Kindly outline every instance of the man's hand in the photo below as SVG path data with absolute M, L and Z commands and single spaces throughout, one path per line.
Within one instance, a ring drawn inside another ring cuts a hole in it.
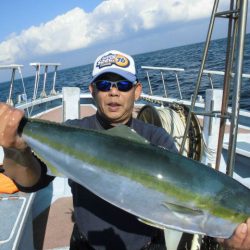
M 23 139 L 17 134 L 19 124 L 24 115 L 24 112 L 18 109 L 16 109 L 6 104 L 0 102 L 0 145 L 5 148 L 12 148 L 20 150 L 27 148 L 27 146 Z
M 250 219 L 249 217 L 245 224 L 244 223 L 240 224 L 236 229 L 233 235 L 228 239 L 218 239 L 218 242 L 225 248 L 223 249 L 234 250 L 250 250 Z
M 4 159 L 3 163 L 4 169 L 4 174 L 8 176 L 22 186 L 27 187 L 31 187 L 35 185 L 38 181 L 41 175 L 41 167 L 40 163 L 33 155 L 30 149 L 22 138 L 18 133 L 18 129 L 20 122 L 24 115 L 23 111 L 16 109 L 4 103 L 0 103 L 0 144 L 4 149 Z

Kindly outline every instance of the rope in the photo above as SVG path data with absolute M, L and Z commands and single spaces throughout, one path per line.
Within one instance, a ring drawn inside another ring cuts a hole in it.
M 158 108 L 157 110 L 160 117 L 162 123 L 162 127 L 173 137 L 175 145 L 179 151 L 181 145 L 183 136 L 185 131 L 185 124 L 178 113 L 172 109 L 166 107 L 164 108 Z M 189 147 L 189 142 L 187 139 L 185 145 L 185 151 L 184 149 L 183 155 L 187 156 Z
M 208 147 L 206 142 L 204 138 L 204 134 L 202 132 L 203 140 L 203 150 L 202 155 L 208 158 L 209 162 L 212 162 L 210 163 L 215 164 L 216 158 L 216 153 L 217 153 L 216 149 L 210 148 Z

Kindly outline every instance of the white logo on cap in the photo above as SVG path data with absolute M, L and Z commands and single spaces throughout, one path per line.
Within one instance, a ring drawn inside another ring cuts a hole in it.
M 96 67 L 99 67 L 99 69 L 105 67 L 115 65 L 119 67 L 120 67 L 124 68 L 129 66 L 130 64 L 130 62 L 128 58 L 123 55 L 117 54 L 109 54 L 104 56 L 96 63 Z

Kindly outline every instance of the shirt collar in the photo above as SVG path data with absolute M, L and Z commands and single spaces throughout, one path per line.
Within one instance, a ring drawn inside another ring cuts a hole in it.
M 109 121 L 103 117 L 97 112 L 96 115 L 97 119 L 100 124 L 105 130 L 110 129 L 114 127 L 110 122 L 111 121 Z M 126 124 L 123 124 L 127 126 L 130 127 L 132 123 L 132 116 Z

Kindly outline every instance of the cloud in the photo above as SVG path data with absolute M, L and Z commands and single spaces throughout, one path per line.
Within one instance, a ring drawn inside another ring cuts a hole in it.
M 212 8 L 212 1 L 202 0 L 146 0 L 109 0 L 103 2 L 94 9 L 91 13 L 87 13 L 82 9 L 77 7 L 60 16 L 46 23 L 43 23 L 38 26 L 33 26 L 23 31 L 19 34 L 12 33 L 7 40 L 0 43 L 0 56 L 2 63 L 12 63 L 18 60 L 25 59 L 42 55 L 72 51 L 77 49 L 90 47 L 104 43 L 121 41 L 128 38 L 138 36 L 142 32 L 153 30 L 175 22 L 186 22 L 203 18 L 209 16 Z

